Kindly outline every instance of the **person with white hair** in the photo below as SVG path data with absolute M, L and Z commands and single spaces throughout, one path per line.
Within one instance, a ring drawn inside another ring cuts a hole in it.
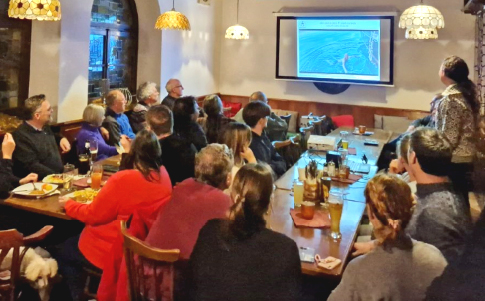
M 145 82 L 138 87 L 137 93 L 137 97 L 138 103 L 133 109 L 132 113 L 130 114 L 129 119 L 131 126 L 135 134 L 137 133 L 146 127 L 146 121 L 145 117 L 146 113 L 150 107 L 159 104 L 159 92 L 155 83 L 151 82 Z
M 168 80 L 165 87 L 168 94 L 162 101 L 162 104 L 167 106 L 168 107 L 172 110 L 176 99 L 177 99 L 183 96 L 183 92 L 184 88 L 180 81 L 180 80 L 171 78 L 173 79 Z

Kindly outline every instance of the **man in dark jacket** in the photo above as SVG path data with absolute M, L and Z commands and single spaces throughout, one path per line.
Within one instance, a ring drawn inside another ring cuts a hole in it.
M 278 177 L 284 174 L 287 169 L 285 161 L 276 151 L 269 139 L 264 132 L 264 130 L 267 126 L 268 118 L 272 112 L 269 106 L 263 102 L 259 101 L 255 101 L 248 104 L 243 110 L 243 118 L 245 122 L 252 129 L 252 139 L 250 147 L 258 161 L 264 162 L 270 165 L 277 176 Z
M 166 84 L 165 88 L 168 94 L 162 101 L 162 104 L 166 106 L 171 110 L 173 110 L 173 105 L 174 107 L 175 100 L 183 96 L 183 92 L 184 88 L 181 83 L 178 79 L 170 79 Z
M 22 178 L 26 176 L 30 173 L 37 173 L 40 179 L 50 174 L 63 173 L 63 165 L 59 151 L 60 146 L 62 153 L 68 153 L 71 147 L 69 141 L 59 135 L 54 135 L 48 124 L 50 123 L 52 116 L 53 110 L 50 104 L 46 99 L 45 95 L 37 95 L 25 100 L 26 121 L 18 127 L 16 131 L 12 134 L 16 144 L 16 148 L 13 155 L 14 165 L 14 174 L 18 177 Z
M 137 93 L 137 97 L 138 103 L 133 109 L 133 111 L 129 117 L 130 123 L 133 130 L 135 134 L 146 127 L 146 122 L 145 117 L 146 113 L 150 107 L 154 105 L 159 104 L 159 93 L 157 89 L 157 85 L 152 82 L 145 82 L 138 87 Z
M 146 115 L 146 119 L 149 129 L 155 133 L 159 139 L 162 150 L 162 156 L 161 160 L 169 175 L 173 185 L 174 185 L 188 178 L 194 177 L 194 172 L 195 156 L 197 151 L 194 145 L 176 135 L 173 134 L 173 118 L 172 113 L 169 108 L 163 105 L 151 106 Z

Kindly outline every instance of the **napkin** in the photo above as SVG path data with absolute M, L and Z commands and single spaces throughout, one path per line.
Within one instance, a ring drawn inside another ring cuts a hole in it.
M 328 211 L 326 210 L 320 210 L 316 208 L 314 216 L 312 220 L 308 220 L 303 218 L 301 215 L 300 207 L 296 209 L 291 209 L 290 214 L 293 220 L 296 227 L 300 227 L 321 228 L 325 228 L 330 227 L 331 224 Z
M 349 147 L 348 150 L 348 154 L 351 155 L 355 155 L 357 154 L 356 150 L 357 149 L 353 147 Z

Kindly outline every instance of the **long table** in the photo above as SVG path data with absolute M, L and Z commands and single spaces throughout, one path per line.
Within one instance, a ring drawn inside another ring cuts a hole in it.
M 268 226 L 275 231 L 282 233 L 293 239 L 300 248 L 312 248 L 323 258 L 330 256 L 341 259 L 343 263 L 331 270 L 319 269 L 315 263 L 308 263 L 302 262 L 302 270 L 304 274 L 310 275 L 338 277 L 342 275 L 346 262 L 352 250 L 352 245 L 356 238 L 359 225 L 365 209 L 365 199 L 363 193 L 367 180 L 377 172 L 377 166 L 372 166 L 370 173 L 357 182 L 351 185 L 339 182 L 332 182 L 332 187 L 348 193 L 345 197 L 340 229 L 343 237 L 339 240 L 330 239 L 330 229 L 304 228 L 296 228 L 290 215 L 290 209 L 294 208 L 294 200 L 291 190 L 294 180 L 298 178 L 297 168 L 305 166 L 311 159 L 315 160 L 320 164 L 325 163 L 325 153 L 310 153 L 306 152 L 297 163 L 275 182 L 276 188 L 275 195 L 272 205 L 272 211 L 268 220 Z M 363 154 L 367 156 L 369 164 L 375 165 L 384 146 L 389 140 L 391 133 L 387 131 L 368 129 L 375 132 L 370 137 L 354 135 L 350 137 L 351 142 L 348 148 L 356 148 L 357 154 L 348 157 L 349 160 L 360 161 Z M 367 138 L 379 141 L 379 146 L 366 146 L 363 141 Z M 328 135 L 338 137 L 341 131 L 353 131 L 349 128 L 339 128 Z

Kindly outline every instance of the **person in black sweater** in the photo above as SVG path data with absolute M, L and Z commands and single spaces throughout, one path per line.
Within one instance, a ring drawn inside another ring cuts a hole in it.
M 17 128 L 13 135 L 16 144 L 16 148 L 13 154 L 14 165 L 13 169 L 16 176 L 21 178 L 26 176 L 30 173 L 36 173 L 41 179 L 50 174 L 57 174 L 63 172 L 63 165 L 59 151 L 60 146 L 62 153 L 68 153 L 71 147 L 67 139 L 53 133 L 48 125 L 51 120 L 51 116 L 53 111 L 51 106 L 43 94 L 28 98 L 25 102 L 25 108 L 27 120 Z
M 13 164 L 12 159 L 12 155 L 14 151 L 15 147 L 15 143 L 11 134 L 6 132 L 2 144 L 2 157 L 0 160 L 0 199 L 5 199 L 9 197 L 9 191 L 18 186 L 31 182 L 36 182 L 38 178 L 37 174 L 31 173 L 26 178 L 20 179 L 13 175 L 12 168 Z
M 196 122 L 199 116 L 199 108 L 195 97 L 191 96 L 185 96 L 177 99 L 174 104 L 173 111 L 174 124 L 173 128 L 176 135 L 185 140 L 189 143 L 192 143 L 196 148 L 199 152 L 203 147 L 207 146 L 207 140 L 204 132 L 198 123 Z
M 184 88 L 180 81 L 177 79 L 169 79 L 166 84 L 165 88 L 167 92 L 167 96 L 163 99 L 161 104 L 165 105 L 171 110 L 173 110 L 173 107 L 175 102 L 178 98 L 182 97 Z
M 158 136 L 162 151 L 161 162 L 165 167 L 174 186 L 179 183 L 188 178 L 194 177 L 195 156 L 197 151 L 194 145 L 178 136 L 173 134 L 173 118 L 172 113 L 168 107 L 164 105 L 151 106 L 146 115 L 147 126 Z
M 271 110 L 268 105 L 260 101 L 256 101 L 248 104 L 243 110 L 243 116 L 244 122 L 252 129 L 252 140 L 249 148 L 253 151 L 254 155 L 259 162 L 264 162 L 270 165 L 272 169 L 277 176 L 278 177 L 282 175 L 286 172 L 287 168 L 285 161 L 276 151 L 274 147 L 264 131 L 267 126 L 268 116 L 270 116 Z
M 292 239 L 266 228 L 264 214 L 267 212 L 273 190 L 273 182 L 270 168 L 265 164 L 246 164 L 238 172 L 234 180 L 231 193 L 231 197 L 234 203 L 230 210 L 229 220 L 215 219 L 208 221 L 200 231 L 199 236 L 189 260 L 189 266 L 191 273 L 191 289 L 190 294 L 193 300 L 280 300 L 299 300 L 301 292 L 301 265 L 297 245 Z

